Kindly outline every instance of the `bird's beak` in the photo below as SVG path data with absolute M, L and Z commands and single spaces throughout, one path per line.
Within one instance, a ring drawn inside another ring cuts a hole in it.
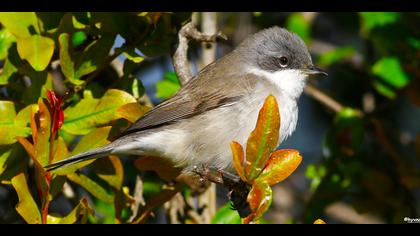
M 309 68 L 304 70 L 305 73 L 309 75 L 316 75 L 324 77 L 329 75 L 324 71 L 314 66 L 312 66 L 310 67 Z

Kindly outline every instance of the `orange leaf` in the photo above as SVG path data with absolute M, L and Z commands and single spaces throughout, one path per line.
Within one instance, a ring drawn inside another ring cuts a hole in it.
M 301 162 L 302 158 L 297 150 L 289 149 L 279 150 L 272 153 L 268 162 L 262 173 L 258 177 L 258 181 L 265 182 L 271 186 L 276 184 L 284 180 L 294 172 Z
M 160 178 L 166 181 L 173 181 L 180 173 L 180 171 L 174 167 L 172 163 L 165 159 L 158 157 L 146 156 L 134 161 L 134 165 L 140 170 L 145 171 L 154 171 L 158 174 Z
M 272 189 L 267 183 L 258 181 L 254 181 L 254 182 L 251 189 L 249 195 L 248 193 L 247 201 L 252 211 L 251 215 L 246 218 L 245 217 L 246 221 L 257 220 L 266 212 L 271 204 L 272 200 Z
M 326 224 L 326 222 L 320 219 L 318 219 L 314 221 L 313 224 Z
M 246 149 L 246 164 L 245 171 L 247 179 L 250 181 L 258 177 L 261 172 L 265 166 L 270 156 L 270 153 L 277 147 L 278 143 L 280 123 L 280 117 L 278 105 L 275 97 L 271 95 L 266 98 L 263 106 L 260 111 L 255 129 L 253 130 L 248 139 Z
M 233 163 L 236 170 L 241 179 L 245 182 L 247 182 L 244 171 L 244 165 L 243 167 L 244 161 L 244 152 L 243 148 L 238 142 L 234 141 L 233 140 L 230 146 L 232 151 L 233 157 Z

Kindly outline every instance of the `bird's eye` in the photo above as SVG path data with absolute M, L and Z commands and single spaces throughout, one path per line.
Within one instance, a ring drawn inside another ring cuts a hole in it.
M 279 58 L 279 63 L 281 67 L 287 67 L 289 63 L 288 59 L 285 57 L 283 56 Z

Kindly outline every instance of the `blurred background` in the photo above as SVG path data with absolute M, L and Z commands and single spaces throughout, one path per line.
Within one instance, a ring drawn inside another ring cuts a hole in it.
M 265 218 L 265 223 L 311 223 L 319 217 L 329 223 L 404 223 L 404 217 L 419 218 L 420 177 L 419 173 L 420 159 L 420 13 L 377 12 L 373 13 L 259 12 L 211 13 L 173 13 L 172 17 L 184 22 L 191 18 L 202 32 L 213 33 L 218 30 L 227 35 L 228 40 L 219 40 L 211 46 L 191 41 L 188 56 L 193 74 L 197 73 L 204 65 L 230 52 L 249 35 L 267 27 L 280 26 L 298 34 L 309 47 L 315 65 L 326 70 L 330 76 L 326 78 L 312 81 L 299 101 L 299 118 L 296 132 L 278 148 L 297 148 L 303 157 L 303 162 L 290 177 L 273 188 L 273 203 Z M 137 94 L 144 103 L 157 104 L 174 94 L 180 87 L 173 68 L 171 56 L 176 46 L 176 29 L 159 40 L 171 39 L 170 47 L 158 53 L 149 53 L 146 49 L 137 47 L 136 52 L 145 60 L 132 65 L 137 86 Z M 163 182 L 152 172 L 139 172 L 128 159 L 123 159 L 124 169 L 124 185 L 134 190 L 136 175 L 142 177 L 145 200 L 159 191 Z M 17 201 L 16 194 L 9 185 L 0 185 L 0 223 L 15 223 L 22 222 L 14 208 Z M 87 196 L 97 214 L 95 218 L 89 218 L 90 223 L 114 223 L 115 208 L 93 197 L 81 187 L 72 186 L 76 196 Z M 128 63 L 127 54 L 120 54 L 112 64 L 112 72 L 102 72 L 102 80 L 94 80 L 88 85 L 93 92 L 101 93 L 100 87 L 113 87 L 113 74 L 123 71 Z M 51 210 L 65 214 L 72 209 L 73 203 L 64 195 L 52 202 Z M 227 192 L 221 187 L 216 187 L 217 201 L 216 210 L 224 208 L 223 214 L 229 215 Z M 167 215 L 168 203 L 147 222 L 154 223 L 174 223 Z M 118 33 L 111 51 L 122 45 L 129 39 Z M 182 196 L 189 196 L 186 189 Z M 0 36 L 0 49 L 3 42 Z M 227 220 L 223 223 L 235 223 Z M 55 87 L 59 93 L 61 88 Z

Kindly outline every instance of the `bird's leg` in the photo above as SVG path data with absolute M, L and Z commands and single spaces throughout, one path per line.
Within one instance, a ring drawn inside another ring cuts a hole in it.
M 231 200 L 233 209 L 237 210 L 240 216 L 243 218 L 247 216 L 252 212 L 247 201 L 247 197 L 249 193 L 251 186 L 245 182 L 241 180 L 239 176 L 230 173 L 222 170 L 217 170 L 210 168 L 205 165 L 199 166 L 201 167 L 195 166 L 193 171 L 201 177 L 205 181 L 210 181 L 221 185 L 230 190 L 229 193 L 229 199 Z

